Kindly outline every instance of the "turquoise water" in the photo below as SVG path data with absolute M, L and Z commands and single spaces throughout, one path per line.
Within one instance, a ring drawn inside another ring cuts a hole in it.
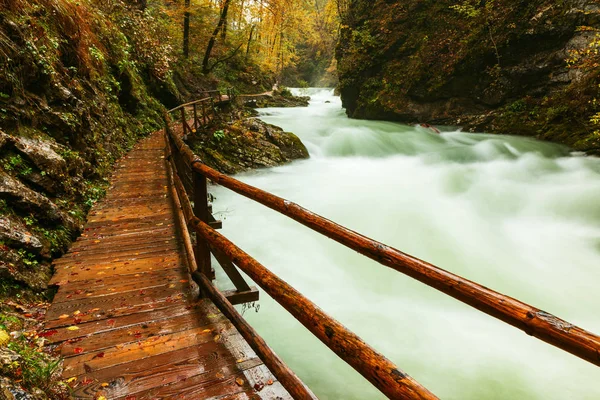
M 311 105 L 307 108 L 261 110 L 262 119 L 296 133 L 308 147 L 312 158 L 284 166 L 240 175 L 241 180 L 298 203 L 334 221 L 453 272 L 545 310 L 593 332 L 600 333 L 600 159 L 572 154 L 564 147 L 519 137 L 464 133 L 448 130 L 438 135 L 426 129 L 385 122 L 351 120 L 346 117 L 339 101 L 329 90 L 310 89 Z M 217 198 L 214 207 L 224 221 L 223 233 L 398 365 L 442 399 L 600 399 L 600 369 L 366 258 L 278 214 L 222 188 L 212 188 Z M 245 317 L 321 399 L 381 399 L 381 394 L 317 340 L 266 294 L 261 292 L 260 311 L 248 310 Z

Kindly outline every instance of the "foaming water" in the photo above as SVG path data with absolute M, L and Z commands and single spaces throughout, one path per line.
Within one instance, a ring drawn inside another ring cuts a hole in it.
M 311 101 L 309 108 L 263 109 L 261 119 L 298 134 L 311 153 L 311 159 L 238 176 L 243 181 L 300 204 L 343 225 L 462 276 L 529 303 L 594 332 L 600 332 L 600 290 L 600 159 L 572 155 L 562 146 L 516 137 L 465 133 L 449 130 L 438 135 L 424 128 L 384 122 L 348 120 L 338 99 L 328 90 L 310 89 Z M 368 259 L 280 215 L 223 188 L 214 187 L 215 207 L 224 221 L 223 233 L 443 399 L 600 399 L 600 369 Z M 264 338 L 321 399 L 377 399 L 385 397 L 325 347 L 262 291 L 260 312 L 248 311 L 245 315 Z

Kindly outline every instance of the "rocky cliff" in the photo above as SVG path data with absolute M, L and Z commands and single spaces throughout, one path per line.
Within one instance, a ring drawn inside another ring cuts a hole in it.
M 477 0 L 453 1 L 419 0 L 396 1 L 382 0 L 351 0 L 344 13 L 341 37 L 337 50 L 341 97 L 350 117 L 392 120 L 410 123 L 423 122 L 461 126 L 471 130 L 527 135 L 566 144 L 577 149 L 593 152 L 600 152 L 600 135 L 592 117 L 598 112 L 595 98 L 599 98 L 599 64 L 589 60 L 598 49 L 598 30 L 600 18 L 600 4 L 595 0 L 537 0 L 525 2 L 506 0 Z

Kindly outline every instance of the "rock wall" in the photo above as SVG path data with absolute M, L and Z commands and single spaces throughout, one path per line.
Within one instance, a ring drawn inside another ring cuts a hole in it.
M 423 0 L 390 1 L 351 0 L 344 15 L 340 41 L 337 48 L 338 67 L 342 100 L 350 117 L 399 121 L 408 123 L 421 122 L 463 126 L 470 130 L 529 135 L 566 144 L 578 149 L 594 152 L 600 152 L 600 136 L 590 119 L 596 111 L 594 99 L 600 97 L 598 87 L 600 71 L 598 64 L 579 69 L 576 60 L 570 67 L 567 61 L 577 51 L 598 48 L 594 43 L 600 23 L 600 4 L 594 0 L 537 0 L 525 2 L 506 0 L 483 0 L 445 1 Z
M 50 273 L 50 260 L 63 253 L 81 228 L 89 208 L 103 195 L 114 160 L 130 148 L 139 138 L 161 126 L 163 107 L 158 98 L 177 102 L 172 82 L 165 73 L 165 44 L 156 38 L 147 43 L 144 31 L 155 22 L 154 15 L 140 13 L 122 3 L 108 4 L 89 2 L 78 4 L 65 0 L 0 0 L 0 298 L 28 288 L 38 292 L 45 290 Z M 136 50 L 142 46 L 148 51 L 143 53 Z

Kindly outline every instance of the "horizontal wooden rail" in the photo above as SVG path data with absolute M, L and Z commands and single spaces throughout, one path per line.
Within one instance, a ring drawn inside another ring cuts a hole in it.
M 382 264 L 407 275 L 456 299 L 520 329 L 526 333 L 575 355 L 600 367 L 600 336 L 578 327 L 553 315 L 466 279 L 339 225 L 294 203 L 234 179 L 211 168 L 196 159 L 192 161 L 192 168 L 216 183 L 285 215 L 310 228 Z
M 368 380 L 383 393 L 391 399 L 436 399 L 438 398 L 401 370 L 384 356 L 373 349 L 355 334 L 326 313 L 283 280 L 274 274 L 222 235 L 195 217 L 190 225 L 194 228 L 197 234 L 211 245 L 219 249 L 225 254 L 258 285 L 289 312 L 311 332 L 333 351 Z
M 205 293 L 232 323 L 260 358 L 294 399 L 303 400 L 315 400 L 316 398 L 313 393 L 309 390 L 297 376 L 268 345 L 265 341 L 250 325 L 239 313 L 231 303 L 217 290 L 206 276 L 198 272 L 194 272 L 191 276 L 199 286 L 201 290 Z
M 205 98 L 199 99 L 194 101 L 183 104 L 180 105 L 167 111 L 169 114 L 179 110 L 183 108 L 189 107 L 195 105 L 193 104 L 198 104 L 204 102 L 209 102 L 211 99 L 211 97 L 207 97 Z

